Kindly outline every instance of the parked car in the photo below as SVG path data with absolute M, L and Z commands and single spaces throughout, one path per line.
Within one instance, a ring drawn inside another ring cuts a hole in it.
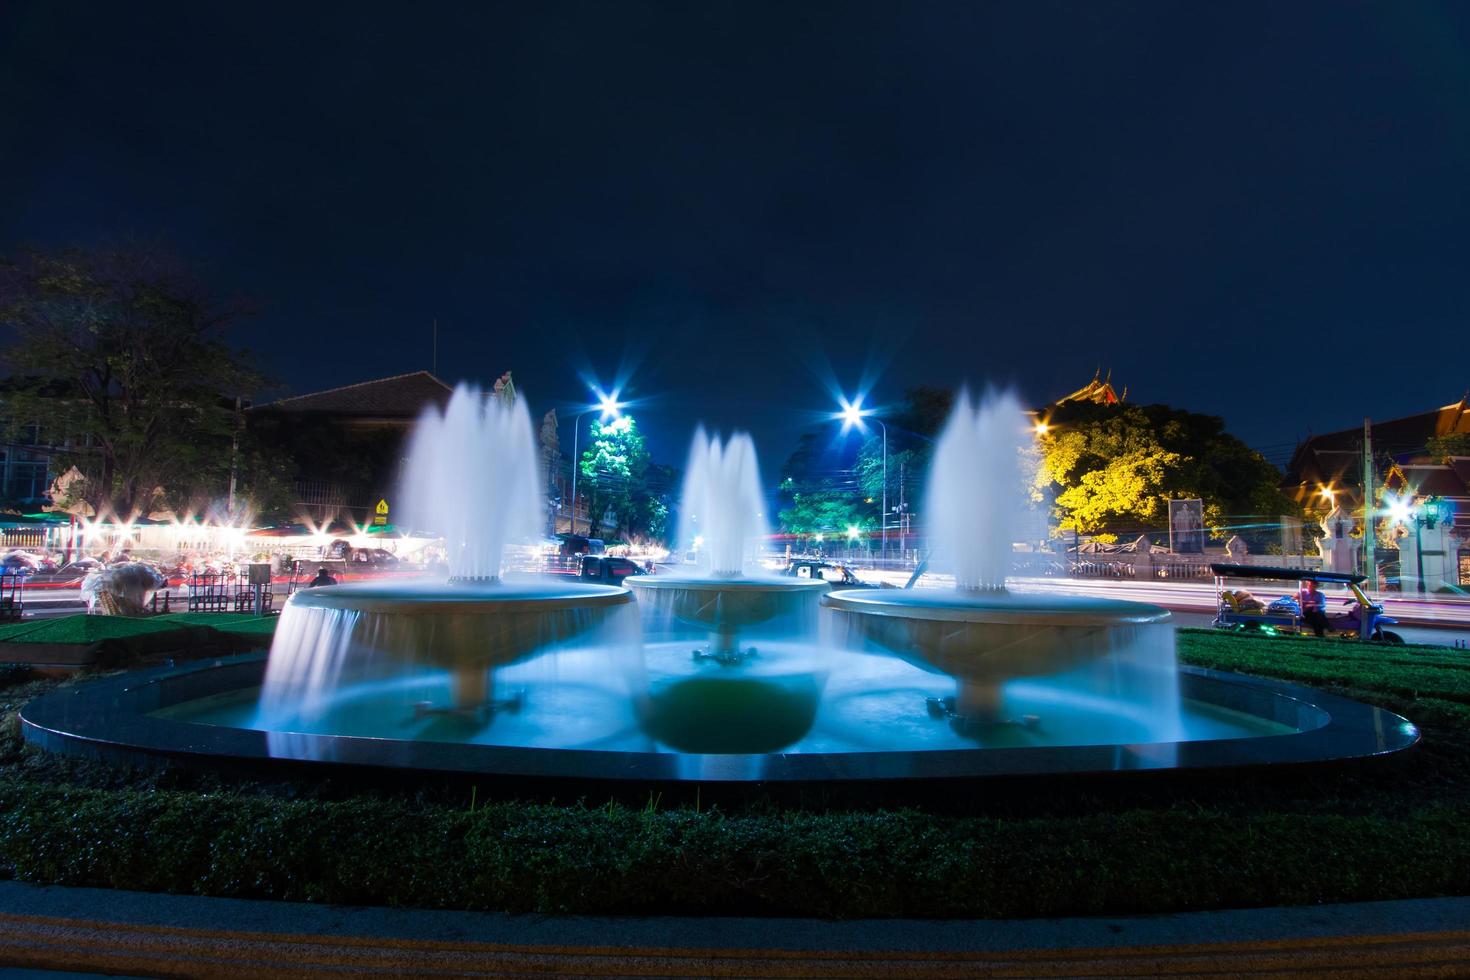
M 646 574 L 644 568 L 628 558 L 596 555 L 583 556 L 579 577 L 583 580 L 612 584 L 618 584 L 628 576 Z

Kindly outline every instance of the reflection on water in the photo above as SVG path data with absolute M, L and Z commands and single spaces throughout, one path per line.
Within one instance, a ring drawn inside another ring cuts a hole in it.
M 272 753 L 299 757 L 301 750 L 293 733 L 526 747 L 684 753 L 832 753 L 1149 743 L 1156 718 L 1094 693 L 1087 671 L 1008 682 L 1003 693 L 1007 717 L 1026 721 L 966 728 L 933 711 L 934 700 L 955 697 L 956 681 L 881 652 L 842 652 L 823 657 L 810 645 L 765 641 L 755 657 L 733 667 L 690 655 L 696 636 L 648 642 L 637 670 L 594 646 L 560 649 L 496 671 L 495 686 L 511 703 L 491 712 L 426 712 L 421 706 L 446 702 L 451 679 L 447 671 L 419 667 L 394 677 L 344 684 L 331 704 L 272 725 Z M 1205 704 L 1184 702 L 1180 741 L 1286 734 L 1287 727 Z M 156 714 L 173 720 L 255 729 L 259 689 L 175 705 Z

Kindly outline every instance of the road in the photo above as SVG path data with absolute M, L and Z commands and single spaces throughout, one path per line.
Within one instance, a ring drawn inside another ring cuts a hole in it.
M 1155 604 L 1173 611 L 1178 624 L 1184 626 L 1209 626 L 1213 619 L 1216 607 L 1216 593 L 1212 582 L 1191 581 L 1037 578 L 1013 578 L 1007 581 L 1011 589 L 1022 592 L 1108 597 Z M 1401 627 L 1396 629 L 1408 642 L 1470 646 L 1470 600 L 1457 598 L 1380 596 L 1387 615 L 1399 620 Z M 865 581 L 876 581 L 900 587 L 908 580 L 907 572 L 858 570 L 856 574 Z M 1254 591 L 1264 597 L 1294 592 L 1293 584 L 1266 582 Z M 943 576 L 925 575 L 918 587 L 948 585 Z
M 1214 617 L 1216 599 L 1213 583 L 1195 581 L 1139 581 L 1100 579 L 1013 578 L 1008 583 L 1014 591 L 1108 597 L 1151 603 L 1171 610 L 1180 626 L 1209 626 Z M 1428 598 L 1383 596 L 1386 613 L 1401 622 L 1397 630 L 1408 642 L 1470 647 L 1470 600 L 1440 597 Z M 78 588 L 52 588 L 43 590 L 26 590 L 25 601 L 26 618 L 67 615 L 85 611 Z M 908 572 L 856 570 L 858 577 L 865 581 L 876 581 L 900 587 L 907 582 Z M 918 587 L 942 587 L 949 584 L 945 576 L 925 575 Z M 1258 588 L 1260 595 L 1286 594 L 1292 590 L 1289 583 L 1263 583 L 1281 586 L 1277 590 Z M 186 590 L 178 587 L 173 591 L 177 606 L 182 609 Z

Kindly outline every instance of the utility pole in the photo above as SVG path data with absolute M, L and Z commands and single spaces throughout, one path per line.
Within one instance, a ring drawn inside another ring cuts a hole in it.
M 437 377 L 437 318 L 433 318 L 432 335 L 432 344 L 431 373 Z
M 898 504 L 900 532 L 900 563 L 906 559 L 907 534 L 907 513 L 905 495 L 906 467 L 906 459 L 900 459 L 900 470 L 899 505 Z
M 883 511 L 881 530 L 882 552 L 882 563 L 886 566 L 887 554 L 887 534 L 889 517 L 887 504 L 888 496 L 887 461 L 887 438 L 886 425 L 879 421 L 882 431 L 882 476 L 883 482 L 881 506 Z
M 1363 509 L 1364 513 L 1363 538 L 1364 572 L 1366 576 L 1368 589 L 1372 591 L 1378 588 L 1375 551 L 1376 531 L 1373 518 L 1374 479 L 1371 434 L 1371 419 L 1365 417 L 1364 424 L 1363 451 Z
M 232 522 L 235 514 L 236 502 L 239 439 L 242 417 L 242 398 L 237 395 L 235 402 L 235 424 L 232 436 L 231 458 L 227 508 Z

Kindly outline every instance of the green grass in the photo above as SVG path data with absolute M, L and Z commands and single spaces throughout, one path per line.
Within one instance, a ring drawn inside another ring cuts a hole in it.
M 495 789 L 387 791 L 314 784 L 243 784 L 178 773 L 130 774 L 42 754 L 21 745 L 12 716 L 0 729 L 0 875 L 31 881 L 282 899 L 534 912 L 891 916 L 1015 916 L 1159 912 L 1218 907 L 1331 902 L 1470 893 L 1470 691 L 1465 654 L 1437 647 L 1387 648 L 1313 639 L 1236 637 L 1204 631 L 1180 631 L 1182 661 L 1308 683 L 1399 710 L 1424 728 L 1423 748 L 1380 765 L 1313 770 L 1278 779 L 1223 775 L 1185 784 L 1147 782 L 1120 789 L 1063 785 L 1051 792 L 993 794 L 963 809 L 828 809 L 755 802 L 731 808 L 514 801 L 483 802 Z M 9 712 L 48 685 L 13 680 L 0 697 Z
M 239 646 L 242 641 L 253 646 L 263 645 L 273 633 L 279 618 L 230 613 L 176 613 L 145 617 L 95 616 L 81 614 L 0 626 L 0 662 L 6 661 L 5 643 L 34 644 L 81 645 L 106 647 L 108 663 L 129 663 L 166 649 L 217 648 Z

